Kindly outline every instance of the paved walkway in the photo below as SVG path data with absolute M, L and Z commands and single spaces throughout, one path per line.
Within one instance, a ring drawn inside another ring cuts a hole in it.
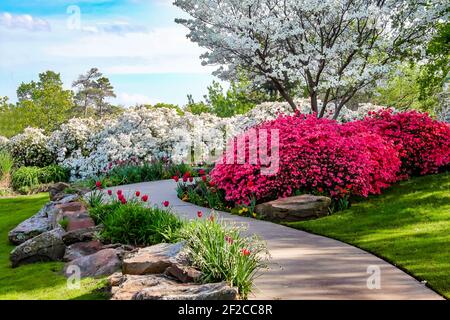
M 249 299 L 401 299 L 442 299 L 442 297 L 428 288 L 423 284 L 399 269 L 369 253 L 338 241 L 264 221 L 236 216 L 225 213 L 219 213 L 224 219 L 242 223 L 248 226 L 249 232 L 258 234 L 266 241 L 271 257 L 268 270 L 263 272 L 256 280 L 254 294 Z M 177 198 L 175 190 L 176 184 L 170 180 L 116 187 L 112 190 L 122 189 L 126 193 L 133 193 L 138 190 L 149 195 L 152 203 L 159 204 L 163 201 L 168 200 L 176 213 L 185 218 L 195 219 L 199 210 L 207 213 L 207 209 L 184 202 Z M 371 274 L 367 272 L 369 266 L 379 267 L 381 274 L 381 288 L 369 290 L 367 286 L 367 281 Z

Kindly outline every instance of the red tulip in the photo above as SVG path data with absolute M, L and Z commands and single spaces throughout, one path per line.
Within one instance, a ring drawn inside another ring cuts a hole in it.
M 198 211 L 197 214 L 198 218 L 202 218 L 203 214 L 201 211 Z
M 202 176 L 205 175 L 205 170 L 201 169 L 200 169 L 198 173 L 200 173 L 198 174 Z
M 149 198 L 149 196 L 147 195 L 143 195 L 141 199 L 142 199 L 143 202 L 147 202 Z
M 136 191 L 135 193 L 136 197 L 140 197 L 140 193 L 141 195 L 140 191 Z
M 250 255 L 250 251 L 248 249 L 244 249 L 243 248 L 242 253 L 244 256 L 249 256 Z
M 127 202 L 128 201 L 124 198 L 121 198 L 120 200 L 122 204 L 126 204 Z
M 209 184 L 212 188 L 213 187 L 215 186 L 215 182 L 214 181 L 210 181 Z
M 122 190 L 118 190 L 117 193 L 118 197 L 119 196 L 123 194 L 123 191 Z
M 96 183 L 96 187 L 99 188 L 103 187 L 102 186 L 102 185 L 101 181 L 97 181 Z
M 183 177 L 183 182 L 187 182 L 188 180 L 188 178 L 187 177 Z
M 112 190 L 108 190 L 107 192 L 109 196 L 112 196 Z
M 176 183 L 177 182 L 179 181 L 179 177 L 178 176 L 174 176 L 173 179 Z
M 207 180 L 207 175 L 206 177 L 205 175 L 201 177 L 203 182 L 206 182 Z
M 170 204 L 170 202 L 168 201 L 164 201 L 163 204 L 164 207 L 168 207 Z
M 189 177 L 189 182 L 191 182 L 192 183 L 194 179 L 192 178 L 194 177 Z

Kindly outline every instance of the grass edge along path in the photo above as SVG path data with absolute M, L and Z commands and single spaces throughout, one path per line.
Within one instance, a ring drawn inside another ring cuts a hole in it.
M 349 209 L 320 219 L 286 224 L 291 227 L 342 241 L 360 248 L 376 255 L 395 265 L 421 281 L 426 281 L 428 286 L 448 299 L 450 298 L 450 172 L 440 174 L 414 178 L 393 186 L 380 195 L 358 201 Z
M 107 297 L 105 293 L 102 289 L 105 285 L 105 279 L 83 279 L 80 284 L 80 288 L 76 289 L 69 289 L 67 286 L 67 279 L 62 275 L 63 262 L 49 262 L 24 265 L 13 269 L 10 264 L 9 253 L 15 247 L 8 242 L 8 232 L 21 222 L 26 219 L 37 213 L 45 203 L 49 201 L 48 194 L 40 194 L 31 196 L 22 196 L 14 198 L 0 198 L 0 300 L 55 300 L 78 299 L 86 300 L 103 299 Z

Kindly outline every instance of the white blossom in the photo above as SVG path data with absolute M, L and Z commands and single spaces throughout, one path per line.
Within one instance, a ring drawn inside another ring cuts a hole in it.
M 330 104 L 330 108 L 334 110 L 336 118 L 343 107 L 356 93 L 370 89 L 378 79 L 385 77 L 402 57 L 413 54 L 419 59 L 424 53 L 424 48 L 433 35 L 435 22 L 440 19 L 448 19 L 448 0 L 421 1 L 417 0 L 388 0 L 384 1 L 368 0 L 247 0 L 243 1 L 229 0 L 176 0 L 174 4 L 187 13 L 191 18 L 176 20 L 189 29 L 188 38 L 208 50 L 201 56 L 203 65 L 218 65 L 215 75 L 225 79 L 236 78 L 244 71 L 257 84 L 272 83 L 294 109 L 296 104 L 286 88 L 296 85 L 306 87 L 311 98 L 311 107 L 321 116 L 321 110 L 317 105 L 318 94 L 322 99 L 325 110 L 331 101 L 337 105 Z

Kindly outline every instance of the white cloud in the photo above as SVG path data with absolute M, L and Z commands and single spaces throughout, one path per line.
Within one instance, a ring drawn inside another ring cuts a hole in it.
M 2 12 L 4 13 L 0 13 L 0 25 L 9 28 L 13 28 L 24 29 L 32 31 L 50 31 L 51 29 L 50 23 L 43 19 L 35 18 L 28 14 L 24 15 L 13 15 L 7 12 Z
M 98 23 L 91 25 L 86 25 L 80 26 L 80 30 L 85 32 L 94 33 L 98 33 L 102 32 L 107 33 L 112 33 L 119 34 L 123 35 L 127 33 L 143 33 L 147 32 L 147 28 L 141 25 L 129 24 L 131 23 L 120 21 L 109 23 L 101 22 L 103 23 Z
M 129 106 L 133 106 L 137 104 L 155 104 L 160 100 L 153 99 L 145 95 L 141 94 L 140 94 L 118 93 L 120 94 L 117 94 L 116 102 L 127 107 Z
M 158 28 L 148 32 L 119 34 L 113 33 L 95 33 L 83 34 L 79 37 L 72 38 L 70 42 L 64 42 L 50 45 L 45 48 L 45 53 L 59 58 L 80 59 L 112 59 L 116 61 L 105 72 L 111 74 L 187 73 L 210 73 L 212 68 L 202 67 L 199 56 L 205 51 L 186 39 L 186 30 L 180 26 L 175 27 Z

